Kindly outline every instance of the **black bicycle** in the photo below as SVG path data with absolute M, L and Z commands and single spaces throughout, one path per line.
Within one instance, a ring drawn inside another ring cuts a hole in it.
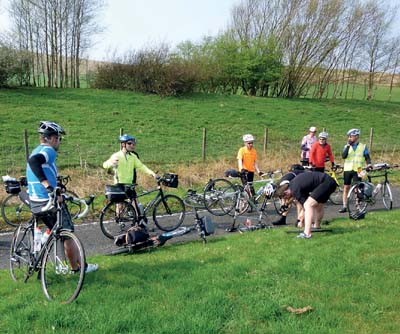
M 147 216 L 152 210 L 152 217 L 155 225 L 162 231 L 172 231 L 181 226 L 185 216 L 185 206 L 181 198 L 173 194 L 164 194 L 162 185 L 175 188 L 178 186 L 178 175 L 168 173 L 157 180 L 157 187 L 141 193 L 133 197 L 128 194 L 134 193 L 135 185 L 122 185 L 106 186 L 106 194 L 108 202 L 102 210 L 99 223 L 102 231 L 105 236 L 111 239 L 126 232 L 130 228 L 138 224 L 147 226 Z M 137 199 L 152 193 L 156 193 L 155 197 L 143 208 Z
M 20 224 L 14 233 L 10 250 L 10 270 L 11 276 L 14 281 L 22 281 L 26 282 L 35 272 L 39 272 L 39 276 L 45 296 L 49 300 L 54 300 L 63 303 L 70 303 L 76 299 L 80 292 L 84 281 L 85 273 L 85 252 L 82 244 L 76 235 L 69 230 L 62 229 L 62 204 L 57 201 L 60 194 L 60 188 L 56 187 L 45 208 L 44 215 L 46 210 L 56 210 L 57 214 L 57 220 L 49 235 L 48 239 L 42 245 L 40 240 L 35 240 L 34 232 L 38 225 L 39 218 L 35 215 L 33 219 L 26 224 Z M 67 249 L 75 249 L 76 253 L 73 263 L 69 262 Z

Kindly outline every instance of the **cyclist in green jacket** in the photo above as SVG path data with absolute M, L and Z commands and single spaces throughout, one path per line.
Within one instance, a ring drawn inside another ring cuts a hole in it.
M 137 155 L 134 151 L 136 143 L 136 139 L 130 135 L 124 134 L 119 137 L 119 141 L 121 144 L 121 150 L 111 155 L 109 159 L 103 163 L 103 168 L 108 169 L 114 169 L 114 183 L 117 184 L 128 185 L 132 185 L 135 181 L 135 171 L 136 169 L 149 175 L 151 175 L 155 178 L 159 177 L 155 173 L 140 161 Z

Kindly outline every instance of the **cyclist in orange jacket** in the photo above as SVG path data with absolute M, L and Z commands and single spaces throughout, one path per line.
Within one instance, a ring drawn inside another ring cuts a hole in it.
M 314 169 L 315 171 L 324 172 L 325 170 L 325 163 L 328 158 L 332 165 L 332 167 L 335 165 L 334 158 L 330 144 L 327 143 L 328 136 L 328 132 L 321 132 L 318 137 L 318 141 L 314 143 L 311 147 L 309 160 L 310 164 Z

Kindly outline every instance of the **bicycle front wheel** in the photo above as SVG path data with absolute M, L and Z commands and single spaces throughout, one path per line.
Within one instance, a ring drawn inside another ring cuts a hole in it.
M 72 231 L 61 231 L 59 235 L 55 236 L 51 236 L 51 240 L 46 244 L 42 261 L 41 274 L 41 281 L 43 290 L 45 295 L 48 300 L 52 300 L 67 304 L 75 300 L 78 296 L 81 290 L 84 281 L 85 273 L 85 262 L 86 264 L 84 249 L 78 237 Z
M 185 206 L 181 198 L 175 195 L 168 194 L 158 200 L 154 207 L 153 214 L 153 219 L 155 224 L 160 230 L 167 231 L 171 231 L 177 229 L 183 222 L 185 215 Z
M 129 202 L 109 202 L 103 209 L 100 216 L 100 227 L 102 231 L 105 236 L 111 239 L 119 235 L 127 232 L 127 230 L 135 224 L 137 220 L 136 212 L 133 207 Z
M 350 217 L 354 219 L 358 219 L 359 215 L 360 215 L 366 212 L 366 209 L 368 204 L 366 200 L 365 201 L 365 196 L 362 189 L 360 189 L 358 184 L 355 184 L 350 190 L 347 199 L 347 207 L 349 214 Z
M 393 205 L 393 201 L 392 192 L 389 184 L 388 183 L 384 183 L 381 188 L 381 190 L 382 200 L 384 205 L 387 210 L 392 210 Z
M 29 222 L 32 217 L 32 214 L 28 205 L 20 199 L 18 194 L 9 194 L 4 200 L 1 205 L 1 214 L 3 219 L 7 224 L 11 226 L 18 227 L 22 223 Z
M 34 260 L 32 255 L 33 247 L 33 238 L 32 227 L 26 227 L 23 225 L 21 225 L 15 230 L 11 244 L 10 253 L 10 272 L 11 276 L 14 281 L 24 281 L 27 277 L 30 266 L 32 265 Z
M 205 187 L 204 192 L 204 203 L 207 210 L 212 214 L 218 216 L 223 216 L 231 213 L 236 204 L 236 200 L 238 195 L 234 185 L 229 181 L 225 179 L 214 179 L 209 181 Z

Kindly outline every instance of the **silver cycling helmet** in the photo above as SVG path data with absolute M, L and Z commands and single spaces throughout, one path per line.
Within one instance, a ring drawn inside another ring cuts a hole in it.
M 328 137 L 328 133 L 326 132 L 322 132 L 319 134 L 319 138 L 327 139 Z
M 347 132 L 347 136 L 359 136 L 360 134 L 360 130 L 355 128 L 352 129 L 351 129 Z
M 45 137 L 48 137 L 52 135 L 56 135 L 58 136 L 65 135 L 66 133 L 62 127 L 56 123 L 55 122 L 47 121 L 41 121 L 39 125 L 38 132 L 39 133 Z

